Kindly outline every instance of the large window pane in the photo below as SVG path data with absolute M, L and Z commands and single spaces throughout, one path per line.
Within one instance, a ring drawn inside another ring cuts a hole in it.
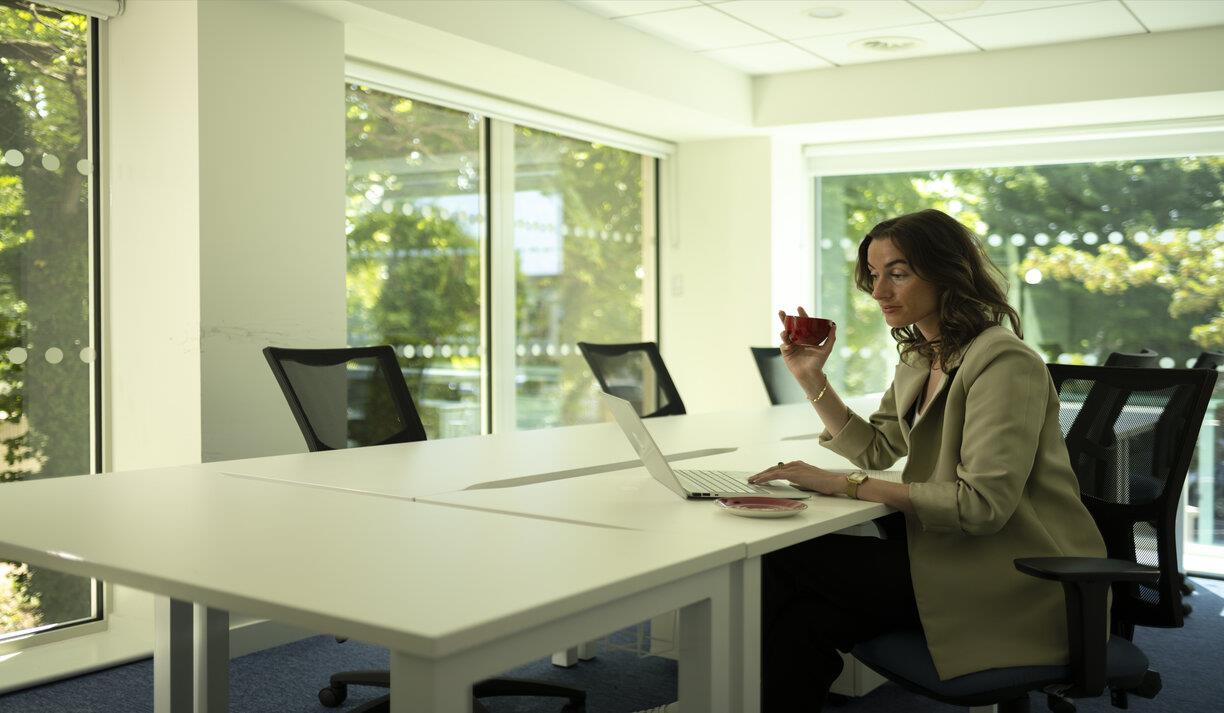
M 593 377 L 577 349 L 576 342 L 634 342 L 654 339 L 649 303 L 654 289 L 645 266 L 654 264 L 653 241 L 649 239 L 649 212 L 653 207 L 653 160 L 626 151 L 524 127 L 515 127 L 515 159 L 514 242 L 516 257 L 516 426 L 525 429 L 599 421 L 601 417 Z
M 10 0 L 0 0 L 0 455 L 0 482 L 89 473 L 94 468 L 94 324 L 92 312 L 91 201 L 93 166 L 89 119 L 91 112 L 90 21 L 83 16 Z M 0 562 L 0 640 L 27 631 L 100 617 L 96 582 L 18 563 Z
M 479 117 L 357 85 L 348 85 L 346 107 L 347 158 L 348 338 L 351 345 L 391 344 L 396 347 L 404 373 L 430 439 L 481 433 L 481 365 L 483 346 L 481 329 L 482 201 L 482 121 Z
M 855 291 L 850 278 L 858 241 L 877 221 L 930 206 L 945 210 L 978 232 L 986 242 L 988 252 L 1007 277 L 1012 304 L 1021 309 L 1026 339 L 1052 362 L 1099 364 L 1113 351 L 1157 350 L 1165 367 L 1187 367 L 1202 350 L 1224 351 L 1224 157 L 1208 156 L 1063 165 L 1029 166 L 824 178 L 818 180 L 821 310 L 839 322 L 841 342 L 831 373 L 834 384 L 850 393 L 880 392 L 888 385 L 897 352 L 870 297 Z M 1186 559 L 1188 568 L 1224 574 L 1224 490 L 1215 486 L 1224 475 L 1224 439 L 1218 426 L 1224 385 L 1218 384 L 1189 474 Z

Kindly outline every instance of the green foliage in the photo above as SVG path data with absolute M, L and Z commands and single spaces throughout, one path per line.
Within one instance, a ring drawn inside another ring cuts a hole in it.
M 850 270 L 856 255 L 840 246 L 839 239 L 856 242 L 879 220 L 932 206 L 950 213 L 982 235 L 999 235 L 987 250 L 1009 283 L 1011 297 L 1022 313 L 1027 338 L 1054 358 L 1058 354 L 1077 362 L 1090 358 L 1101 359 L 1111 351 L 1152 348 L 1182 364 L 1203 349 L 1224 347 L 1224 248 L 1220 237 L 1224 181 L 1224 156 L 1076 164 L 1010 167 L 822 179 L 822 237 L 834 244 L 821 250 L 827 263 L 821 287 L 828 313 L 855 322 L 838 327 L 848 349 L 870 351 L 888 342 L 876 327 L 881 321 L 873 303 L 844 279 L 836 280 L 828 268 Z M 882 390 L 879 356 L 842 366 L 841 382 L 851 391 Z M 1039 271 L 1036 284 L 1026 284 L 1023 278 L 1031 270 Z M 1010 242 L 1014 234 L 1025 236 L 1021 247 Z

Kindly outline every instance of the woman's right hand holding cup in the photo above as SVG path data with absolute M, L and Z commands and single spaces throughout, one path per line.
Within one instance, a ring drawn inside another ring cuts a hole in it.
M 810 399 L 820 392 L 826 384 L 826 377 L 824 373 L 824 367 L 830 356 L 836 339 L 836 323 L 830 323 L 828 336 L 819 345 L 803 344 L 792 341 L 787 325 L 785 312 L 780 310 L 778 314 L 784 328 L 780 334 L 781 342 L 780 350 L 785 364 Z M 810 317 L 801 305 L 797 312 L 802 319 Z

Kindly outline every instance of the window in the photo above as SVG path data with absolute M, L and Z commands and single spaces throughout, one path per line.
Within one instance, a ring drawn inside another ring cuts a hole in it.
M 97 431 L 98 398 L 96 294 L 95 190 L 94 115 L 97 85 L 91 57 L 95 30 L 87 17 L 14 0 L 0 0 L 0 454 L 0 483 L 93 472 L 99 459 Z M 101 614 L 99 583 L 18 563 L 0 561 L 0 643 L 16 636 L 99 618 Z
M 506 427 L 529 429 L 600 420 L 595 383 L 575 343 L 655 340 L 655 159 L 626 150 L 431 104 L 357 83 L 347 85 L 348 236 L 348 336 L 351 345 L 393 344 L 431 439 L 487 432 L 496 399 Z
M 482 337 L 483 195 L 483 120 L 477 116 L 435 106 L 357 85 L 347 86 L 347 150 L 348 338 L 351 345 L 391 344 L 396 348 L 411 392 L 430 438 L 481 434 L 482 360 L 485 348 Z
M 896 349 L 871 298 L 855 289 L 851 278 L 858 242 L 876 221 L 931 206 L 949 212 L 984 237 L 989 255 L 1008 279 L 1010 300 L 1021 312 L 1026 340 L 1050 361 L 1098 365 L 1112 352 L 1150 348 L 1162 354 L 1162 367 L 1187 367 L 1203 350 L 1224 351 L 1224 218 L 1224 156 L 1187 156 L 1162 159 L 932 171 L 817 178 L 820 313 L 838 320 L 840 344 L 830 372 L 834 385 L 850 393 L 883 392 L 897 360 Z M 1224 384 L 1217 384 L 1188 479 L 1186 565 L 1192 570 L 1224 574 L 1224 492 L 1217 494 L 1215 482 L 1224 475 L 1224 442 L 1218 429 Z
M 643 237 L 650 213 L 643 214 L 644 196 L 653 182 L 653 160 L 627 151 L 567 138 L 525 127 L 515 127 L 515 162 L 516 342 L 516 425 L 523 429 L 599 421 L 601 412 L 594 378 L 576 346 L 577 341 L 636 342 L 652 338 L 648 325 L 652 323 L 646 266 L 653 262 L 653 242 Z

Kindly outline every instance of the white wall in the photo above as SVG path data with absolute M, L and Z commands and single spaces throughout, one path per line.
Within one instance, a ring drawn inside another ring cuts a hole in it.
M 767 137 L 681 143 L 670 167 L 675 180 L 666 180 L 664 188 L 673 192 L 662 208 L 674 212 L 661 239 L 661 339 L 663 355 L 689 413 L 769 405 L 749 348 L 777 343 L 768 325 L 773 306 L 769 287 L 772 265 L 771 224 L 772 151 Z
M 203 460 L 208 461 L 303 451 L 304 443 L 260 350 L 265 346 L 334 347 L 346 344 L 345 264 L 344 37 L 340 23 L 286 5 L 231 0 L 209 0 L 199 4 L 200 42 L 200 303 Z
M 103 55 L 104 135 L 106 139 L 101 165 L 107 191 L 103 286 L 105 338 L 101 361 L 107 377 L 106 409 L 108 469 L 134 469 L 199 461 L 201 450 L 200 342 L 199 108 L 197 21 L 195 3 L 167 3 L 139 0 L 128 3 L 128 12 L 106 25 L 107 49 Z

